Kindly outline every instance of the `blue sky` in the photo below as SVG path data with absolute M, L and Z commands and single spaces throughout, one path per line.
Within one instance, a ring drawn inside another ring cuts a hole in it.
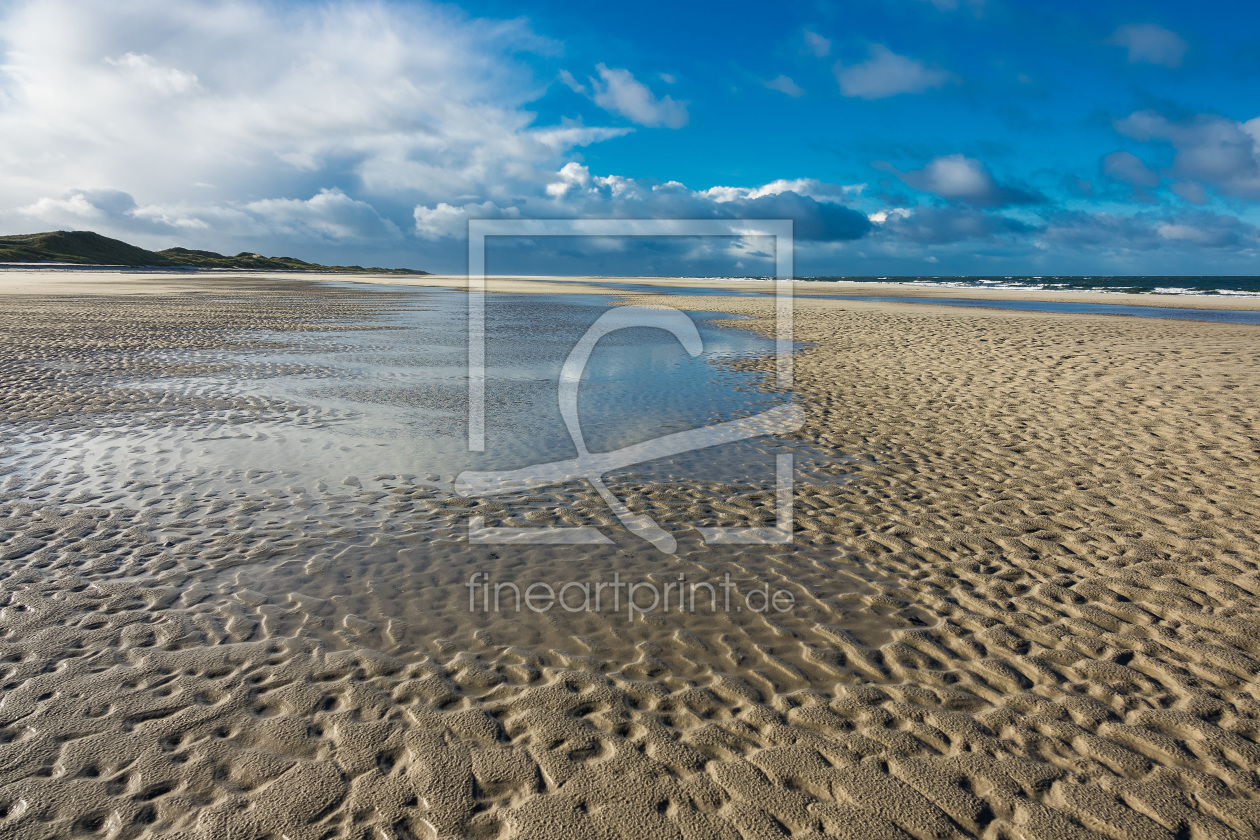
M 1260 7 L 1253 2 L 1038 3 L 1009 0 L 857 0 L 847 3 L 575 4 L 541 0 L 471 0 L 458 5 L 405 2 L 263 3 L 42 0 L 0 4 L 0 224 L 9 232 L 61 227 L 94 229 L 152 247 L 171 245 L 290 254 L 320 260 L 463 270 L 467 219 L 548 217 L 795 218 L 800 274 L 1255 274 L 1260 236 Z M 763 243 L 739 236 L 714 240 L 511 242 L 496 246 L 489 268 L 506 272 L 707 274 L 768 272 Z

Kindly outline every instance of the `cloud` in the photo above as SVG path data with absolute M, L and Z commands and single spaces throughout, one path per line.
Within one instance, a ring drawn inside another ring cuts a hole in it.
M 1130 269 L 1150 262 L 1150 254 L 1163 254 L 1158 259 L 1179 256 L 1192 261 L 1206 249 L 1220 256 L 1252 253 L 1260 243 L 1260 228 L 1236 218 L 1205 211 L 1186 212 L 1165 210 L 1128 213 L 1053 211 L 1043 220 L 1031 221 L 969 207 L 893 207 L 870 215 L 875 228 L 861 244 L 867 251 L 921 258 L 929 252 L 955 258 L 980 252 L 1018 260 L 1018 264 L 1027 264 L 1030 251 L 1045 253 L 1061 260 L 1065 254 L 1089 260 L 1108 259 L 1115 269 Z
M 0 221 L 26 226 L 33 219 L 89 220 L 103 232 L 165 247 L 175 229 L 189 233 L 183 244 L 221 249 L 266 247 L 262 236 L 310 237 L 313 242 L 379 242 L 391 225 L 410 229 L 415 204 L 505 202 L 516 194 L 540 189 L 573 150 L 629 131 L 563 119 L 557 124 L 541 123 L 530 107 L 542 91 L 525 58 L 549 47 L 520 22 L 474 20 L 450 7 L 420 2 L 339 0 L 314 6 L 283 3 L 123 0 L 106 5 L 85 0 L 40 0 L 0 5 Z M 118 189 L 135 198 L 129 212 L 106 212 L 100 203 L 105 189 Z
M 1201 212 L 1171 221 L 1157 224 L 1155 229 L 1162 240 L 1211 248 L 1234 248 L 1260 245 L 1260 229 L 1237 218 L 1206 212 Z
M 76 189 L 68 192 L 59 198 L 43 197 L 33 203 L 18 210 L 19 214 L 47 223 L 58 225 L 65 223 L 74 226 L 90 221 L 127 216 L 133 214 L 137 208 L 134 198 L 126 192 L 109 189 L 86 190 Z
M 833 184 L 810 178 L 799 179 L 778 179 L 760 187 L 750 188 L 717 186 L 704 191 L 703 194 L 720 203 L 742 199 L 753 199 L 790 192 L 822 202 L 838 203 L 844 200 L 858 196 L 865 188 L 866 184 L 846 185 Z
M 1012 186 L 998 184 L 985 166 L 979 161 L 960 154 L 936 157 L 921 169 L 895 173 L 903 182 L 915 189 L 933 194 L 948 200 L 980 207 L 997 207 L 1009 205 L 1038 203 L 1044 199 L 1035 194 Z
M 1233 217 L 1197 210 L 1191 213 L 1148 213 L 1126 214 L 1092 213 L 1062 213 L 1055 217 L 1040 237 L 1048 241 L 1072 248 L 1085 248 L 1105 252 L 1153 251 L 1163 249 L 1224 249 L 1253 248 L 1260 244 L 1260 228 Z
M 559 71 L 558 77 L 562 83 L 569 87 L 571 90 L 584 96 L 590 96 L 589 88 L 578 80 L 566 68 Z
M 1000 236 L 1021 235 L 1033 232 L 1037 229 L 1022 221 L 1001 215 L 968 208 L 946 207 L 922 207 L 913 209 L 897 208 L 886 213 L 878 224 L 880 235 L 923 245 L 934 245 L 973 240 L 989 240 Z
M 199 87 L 196 75 L 179 69 L 160 65 L 152 56 L 128 52 L 118 58 L 106 58 L 106 63 L 119 69 L 121 73 L 131 81 L 164 95 L 174 95 L 186 93 Z
M 393 222 L 382 218 L 370 204 L 353 199 L 336 189 L 324 189 L 308 200 L 288 199 L 265 199 L 245 204 L 243 209 L 263 222 L 276 234 L 305 236 L 310 235 L 336 240 L 396 239 L 401 237 L 401 231 Z
M 1122 182 L 1134 188 L 1152 188 L 1158 185 L 1161 179 L 1158 173 L 1150 169 L 1140 158 L 1126 151 L 1117 151 L 1103 157 L 1102 166 L 1104 174 L 1111 178 Z
M 925 0 L 925 2 L 929 2 L 940 11 L 955 11 L 963 4 L 958 0 Z M 969 4 L 977 14 L 981 13 L 985 4 L 986 0 L 966 0 L 968 6 Z
M 464 237 L 467 232 L 467 220 L 474 219 L 518 218 L 520 214 L 516 208 L 501 209 L 492 202 L 468 203 L 459 208 L 446 203 L 439 203 L 431 208 L 421 205 L 415 207 L 413 212 L 415 232 L 420 238 L 431 241 L 447 238 L 458 239 Z
M 830 52 L 833 43 L 825 37 L 809 29 L 803 30 L 803 37 L 806 47 L 814 56 L 819 58 L 826 57 Z
M 1109 37 L 1106 43 L 1127 49 L 1129 63 L 1148 63 L 1171 68 L 1180 67 L 1188 44 L 1176 33 L 1154 24 L 1130 24 L 1121 26 Z
M 929 68 L 919 61 L 895 54 L 883 44 L 870 44 L 866 61 L 848 66 L 837 63 L 834 69 L 843 95 L 868 99 L 879 99 L 906 93 L 920 93 L 943 86 L 951 80 L 951 75 L 943 70 Z
M 544 204 L 527 199 L 519 206 L 503 207 L 470 204 L 460 209 L 448 204 L 415 207 L 416 230 L 425 238 L 463 237 L 467 218 L 531 217 L 575 218 L 670 219 L 731 219 L 733 232 L 739 231 L 739 219 L 794 219 L 796 239 L 806 242 L 846 241 L 861 238 L 872 228 L 867 216 L 844 205 L 843 200 L 857 195 L 863 187 L 829 184 L 812 179 L 780 180 L 755 188 L 722 186 L 696 191 L 674 181 L 658 183 L 616 175 L 596 176 L 584 165 L 572 161 L 556 172 L 545 190 L 550 202 Z
M 914 212 L 909 208 L 894 207 L 884 210 L 880 210 L 868 215 L 869 220 L 876 225 L 882 225 L 891 218 L 907 218 Z
M 1186 201 L 1195 204 L 1204 204 L 1207 200 L 1207 196 L 1206 192 L 1202 186 L 1193 182 L 1180 182 L 1173 185 L 1171 188 L 1174 193 Z
M 369 241 L 394 240 L 402 237 L 398 226 L 381 216 L 371 204 L 353 199 L 337 189 L 325 189 L 308 199 L 274 198 L 228 204 L 200 204 L 182 202 L 166 205 L 139 205 L 130 194 L 119 190 L 72 190 L 60 198 L 44 197 L 18 210 L 19 215 L 56 227 L 122 227 L 145 233 L 195 232 L 213 230 L 230 236 L 251 235 L 330 241 Z
M 1260 201 L 1260 116 L 1243 123 L 1214 114 L 1201 114 L 1187 119 L 1173 120 L 1150 110 L 1135 113 L 1115 123 L 1117 132 L 1140 142 L 1167 142 L 1177 151 L 1170 171 L 1173 177 L 1189 184 L 1199 183 L 1208 185 L 1226 195 Z M 1183 185 L 1182 190 L 1194 193 L 1191 187 Z
M 792 79 L 785 75 L 780 75 L 771 80 L 761 82 L 765 87 L 769 89 L 778 91 L 794 98 L 798 98 L 804 95 L 805 91 Z
M 610 68 L 601 63 L 596 67 L 600 79 L 592 79 L 593 100 L 604 109 L 621 115 L 640 125 L 651 127 L 663 126 L 678 129 L 688 124 L 687 103 L 674 101 L 669 95 L 657 98 L 647 86 L 635 79 L 630 70 Z

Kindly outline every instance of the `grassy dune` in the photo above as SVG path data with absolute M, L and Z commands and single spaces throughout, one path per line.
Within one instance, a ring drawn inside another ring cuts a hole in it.
M 154 252 L 89 231 L 56 231 L 42 233 L 0 236 L 0 262 L 19 263 L 61 263 L 134 267 L 174 267 L 216 269 L 337 272 L 342 273 L 378 273 L 422 275 L 428 272 L 408 269 L 365 268 L 360 266 L 326 266 L 290 257 L 269 257 L 247 252 L 229 256 L 210 251 L 174 247 Z

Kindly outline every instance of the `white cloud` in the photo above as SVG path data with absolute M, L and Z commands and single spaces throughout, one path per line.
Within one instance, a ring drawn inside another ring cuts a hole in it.
M 181 243 L 222 249 L 263 247 L 258 238 L 273 230 L 286 237 L 346 242 L 390 235 L 386 223 L 409 226 L 416 203 L 507 201 L 520 192 L 539 191 L 575 148 L 625 133 L 629 129 L 588 126 L 576 121 L 539 125 L 529 106 L 543 89 L 517 55 L 546 46 L 521 23 L 474 20 L 449 7 L 427 4 L 341 0 L 309 6 L 243 0 L 164 2 L 160 0 L 29 0 L 0 5 L 0 221 L 25 227 L 33 220 L 89 221 L 103 232 L 153 246 L 167 245 L 175 229 L 203 233 Z M 129 212 L 105 212 L 96 202 L 107 187 L 135 197 Z
M 600 79 L 591 79 L 594 101 L 604 109 L 621 115 L 640 125 L 652 127 L 663 126 L 676 129 L 685 126 L 689 119 L 685 102 L 678 102 L 668 95 L 658 99 L 647 86 L 635 79 L 631 72 L 624 69 L 610 68 L 601 63 L 596 67 Z
M 480 204 L 470 203 L 458 207 L 445 203 L 439 203 L 432 208 L 421 205 L 415 207 L 413 212 L 415 231 L 420 238 L 431 241 L 445 238 L 456 239 L 464 237 L 467 232 L 467 220 L 474 219 L 515 218 L 520 216 L 519 210 L 515 208 L 502 209 L 492 202 L 487 201 Z
M 575 162 L 569 162 L 557 173 L 558 179 L 548 184 L 545 189 L 546 194 L 554 198 L 561 198 L 573 189 L 585 189 L 590 187 L 591 177 L 587 167 Z
M 830 52 L 832 44 L 830 40 L 811 30 L 807 29 L 803 31 L 803 36 L 807 49 L 815 56 L 821 58 L 827 56 Z
M 780 75 L 773 79 L 762 83 L 766 88 L 778 91 L 794 98 L 798 98 L 804 95 L 805 91 L 792 79 L 785 75 Z
M 68 218 L 79 220 L 104 218 L 104 213 L 98 208 L 80 191 L 75 191 L 62 198 L 45 197 L 28 206 L 18 209 L 21 214 L 46 222 L 53 222 Z
M 898 177 L 911 187 L 925 192 L 929 192 L 946 199 L 983 207 L 995 207 L 1009 204 L 1034 203 L 1039 197 L 1022 190 L 998 184 L 989 171 L 980 161 L 959 154 L 936 157 L 921 169 L 897 173 Z
M 1165 141 L 1177 150 L 1170 173 L 1190 184 L 1207 184 L 1227 195 L 1260 201 L 1260 116 L 1242 123 L 1216 114 L 1200 114 L 1188 119 L 1172 120 L 1154 111 L 1140 111 L 1116 122 L 1115 127 L 1121 134 L 1142 142 Z M 1183 186 L 1182 190 L 1195 194 L 1193 190 Z
M 1176 33 L 1154 24 L 1130 24 L 1121 26 L 1108 38 L 1107 43 L 1127 49 L 1129 63 L 1148 63 L 1173 68 L 1180 67 L 1188 44 Z
M 859 196 L 866 184 L 846 185 L 833 184 L 810 178 L 801 179 L 778 179 L 760 187 L 750 188 L 719 186 L 703 191 L 703 194 L 720 203 L 737 200 L 748 200 L 790 192 L 822 202 L 836 202 Z
M 993 187 L 993 179 L 979 161 L 956 154 L 936 158 L 921 170 L 907 175 L 912 184 L 919 188 L 947 198 L 968 198 L 989 192 Z
M 585 96 L 589 96 L 589 91 L 588 87 L 580 82 L 567 69 L 561 69 L 558 76 L 561 82 L 575 92 Z
M 870 44 L 867 61 L 847 66 L 838 63 L 835 67 L 835 73 L 844 96 L 878 99 L 905 93 L 919 93 L 941 87 L 951 80 L 951 75 L 943 70 L 931 68 L 916 60 L 896 54 L 883 44 Z
M 244 210 L 262 220 L 276 233 L 305 236 L 311 234 L 335 240 L 393 239 L 402 236 L 399 228 L 391 221 L 382 218 L 370 204 L 353 199 L 336 189 L 324 189 L 309 200 L 287 199 L 266 199 L 244 204 Z
M 864 215 L 848 208 L 842 200 L 859 195 L 864 185 L 833 185 L 813 179 L 779 180 L 757 187 L 735 187 L 721 186 L 695 191 L 676 181 L 657 183 L 616 175 L 596 176 L 584 165 L 572 161 L 555 173 L 546 189 L 548 201 L 543 205 L 525 197 L 520 204 L 506 207 L 470 204 L 461 208 L 448 204 L 415 207 L 416 232 L 430 239 L 463 237 L 467 218 L 525 217 L 655 219 L 732 219 L 732 233 L 740 232 L 740 218 L 794 218 L 797 240 L 809 242 L 842 241 L 862 237 L 871 225 Z
M 163 95 L 172 95 L 190 92 L 198 87 L 197 75 L 179 69 L 160 65 L 152 56 L 128 52 L 118 58 L 106 58 L 106 63 L 119 69 L 122 74 L 132 81 Z
M 909 218 L 912 214 L 912 210 L 908 208 L 888 208 L 890 209 L 877 211 L 868 215 L 869 220 L 874 224 L 881 225 L 888 221 L 889 218 L 898 219 L 902 219 Z
M 29 205 L 17 209 L 19 215 L 51 224 L 73 226 L 92 221 L 134 215 L 137 209 L 134 199 L 127 193 L 112 189 L 92 190 L 70 190 L 60 198 L 43 197 Z
M 227 236 L 261 235 L 323 241 L 377 241 L 398 239 L 402 235 L 397 225 L 381 216 L 370 204 L 353 199 L 337 189 L 325 189 L 308 199 L 271 198 L 229 205 L 180 202 L 139 206 L 128 192 L 104 190 L 73 190 L 59 198 L 45 197 L 17 210 L 19 215 L 56 227 L 127 227 L 134 231 L 151 234 L 161 233 L 211 231 Z

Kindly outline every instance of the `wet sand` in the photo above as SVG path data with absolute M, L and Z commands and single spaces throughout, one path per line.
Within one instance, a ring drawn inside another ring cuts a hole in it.
M 0 302 L 0 411 L 7 431 L 0 453 L 13 466 L 0 483 L 0 833 L 7 837 L 356 838 L 897 838 L 1248 837 L 1260 834 L 1260 573 L 1259 330 L 1256 326 L 806 299 L 796 300 L 796 387 L 809 418 L 790 443 L 836 453 L 836 475 L 798 482 L 792 547 L 704 547 L 695 526 L 773 524 L 772 493 L 706 482 L 661 488 L 621 476 L 609 486 L 629 505 L 677 531 L 680 550 L 671 559 L 622 531 L 593 490 L 568 486 L 508 499 L 468 500 L 409 476 L 340 477 L 279 492 L 250 484 L 247 463 L 234 491 L 207 495 L 178 485 L 138 507 L 71 472 L 22 470 L 24 435 L 130 427 L 190 429 L 251 421 L 314 428 L 326 419 L 284 397 L 237 396 L 161 387 L 193 374 L 233 369 L 229 358 L 349 326 L 370 331 L 401 298 L 391 290 L 245 278 L 140 277 L 103 290 L 95 277 L 38 295 L 14 280 Z M 741 595 L 763 586 L 792 592 L 796 607 L 783 613 L 719 612 L 500 612 L 469 610 L 469 574 L 504 582 L 591 580 L 615 571 L 628 580 L 737 580 Z M 540 523 L 555 506 L 566 524 L 602 527 L 611 544 L 573 549 L 468 544 L 470 514 L 496 526 Z M 633 295 L 623 301 L 750 315 L 739 327 L 773 331 L 770 299 Z

